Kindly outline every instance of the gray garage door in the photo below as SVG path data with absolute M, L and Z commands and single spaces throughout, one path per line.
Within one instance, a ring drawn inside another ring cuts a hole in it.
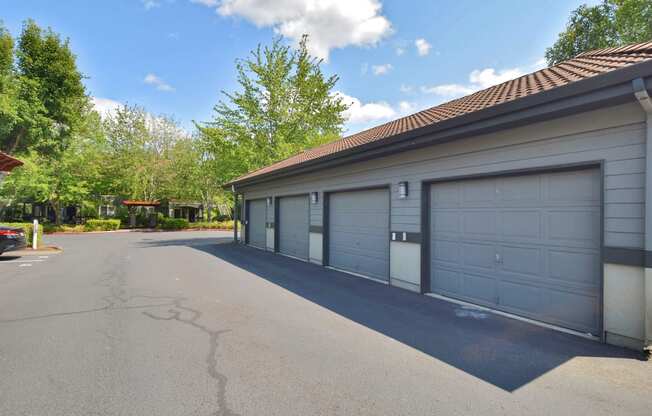
M 249 244 L 256 247 L 264 249 L 266 248 L 266 201 L 262 199 L 248 201 L 249 206 L 248 231 Z
M 387 281 L 389 274 L 389 192 L 385 189 L 335 193 L 329 195 L 329 265 L 344 270 Z
M 600 256 L 601 234 L 601 184 L 599 171 L 594 169 L 541 174 L 503 177 L 440 183 L 431 186 L 430 230 L 431 234 L 431 291 L 584 332 L 598 334 L 601 326 L 601 261 Z
M 309 205 L 308 196 L 294 196 L 290 197 L 282 197 L 279 201 L 279 252 L 291 256 L 303 259 L 308 259 L 309 253 Z

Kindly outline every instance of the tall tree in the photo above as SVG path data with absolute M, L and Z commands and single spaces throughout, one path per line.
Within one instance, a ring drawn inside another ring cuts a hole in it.
M 321 70 L 322 61 L 310 56 L 307 49 L 308 38 L 304 36 L 296 51 L 283 44 L 277 37 L 270 46 L 259 46 L 245 59 L 236 61 L 237 80 L 241 90 L 229 93 L 223 91 L 225 98 L 214 107 L 214 119 L 210 122 L 198 125 L 199 131 L 213 142 L 213 151 L 222 172 L 223 179 L 227 180 L 248 171 L 287 157 L 304 149 L 338 138 L 344 122 L 342 113 L 346 108 L 341 99 L 333 94 L 333 89 L 338 80 L 337 75 L 326 77 Z
M 574 57 L 580 53 L 590 50 L 611 47 L 652 40 L 652 0 L 605 0 L 594 6 L 582 5 L 572 12 L 565 30 L 559 34 L 558 38 L 554 45 L 546 50 L 546 60 L 550 66 Z
M 0 72 L 4 73 L 6 82 L 0 85 L 0 106 L 0 119 L 4 119 L 7 124 L 0 131 L 0 148 L 9 153 L 33 148 L 43 153 L 52 153 L 64 150 L 89 108 L 89 101 L 82 82 L 83 78 L 76 65 L 76 58 L 70 48 L 68 39 L 62 40 L 59 35 L 49 29 L 41 29 L 33 20 L 28 20 L 24 25 L 15 51 L 7 31 L 0 28 Z M 16 58 L 7 63 L 10 49 Z
M 184 137 L 185 133 L 179 128 L 178 123 L 168 117 L 154 117 L 148 114 L 144 108 L 136 106 L 123 106 L 105 120 L 104 125 L 104 130 L 106 137 L 106 158 L 105 171 L 109 178 L 106 192 L 110 194 L 149 200 L 166 197 L 174 176 L 171 166 L 171 153 L 176 141 Z

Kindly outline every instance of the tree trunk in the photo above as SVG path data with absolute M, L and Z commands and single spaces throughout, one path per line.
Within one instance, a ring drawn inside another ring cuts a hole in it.
M 55 219 L 55 223 L 57 226 L 61 225 L 61 214 L 59 205 L 60 205 L 58 201 L 50 201 L 50 204 L 54 212 Z
M 26 129 L 21 126 L 15 129 L 8 142 L 5 147 L 5 152 L 9 154 L 13 154 L 20 143 L 24 137 L 26 133 Z

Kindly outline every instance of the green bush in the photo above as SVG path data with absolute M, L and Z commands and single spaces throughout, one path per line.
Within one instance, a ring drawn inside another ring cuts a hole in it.
M 185 229 L 189 228 L 189 223 L 186 219 L 178 218 L 164 218 L 159 220 L 157 227 L 161 229 L 168 230 L 178 230 Z
M 206 222 L 198 222 L 190 224 L 190 228 L 206 229 L 233 230 L 234 221 L 229 219 L 228 221 Z
M 121 221 L 118 219 L 108 219 L 104 220 L 94 219 L 90 219 L 92 220 L 87 220 L 84 226 L 84 231 L 112 231 L 120 229 Z
M 51 233 L 72 232 L 84 232 L 85 230 L 84 225 L 64 225 L 66 224 L 59 225 L 48 223 L 44 223 L 46 224 L 42 224 L 43 231 L 47 234 Z
M 25 233 L 27 243 L 30 247 L 32 245 L 33 229 L 33 223 L 0 223 L 1 226 L 15 227 L 19 227 L 23 229 Z M 38 228 L 37 237 L 37 245 L 40 246 L 43 244 L 43 234 L 44 228 L 41 224 Z

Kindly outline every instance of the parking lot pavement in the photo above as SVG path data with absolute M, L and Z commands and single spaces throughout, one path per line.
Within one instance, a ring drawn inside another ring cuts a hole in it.
M 230 232 L 172 232 L 58 236 L 48 239 L 65 250 L 24 268 L 12 259 L 0 268 L 0 415 L 86 416 L 91 415 L 277 415 L 281 416 L 332 415 L 585 415 L 649 416 L 652 405 L 651 365 L 640 354 L 484 312 L 472 313 L 464 307 L 229 242 Z
M 60 251 L 54 250 L 46 250 L 33 252 L 28 250 L 22 250 L 16 251 L 7 252 L 1 255 L 0 256 L 0 270 L 8 268 L 18 267 L 22 268 L 35 266 L 46 262 L 54 256 L 58 255 Z

